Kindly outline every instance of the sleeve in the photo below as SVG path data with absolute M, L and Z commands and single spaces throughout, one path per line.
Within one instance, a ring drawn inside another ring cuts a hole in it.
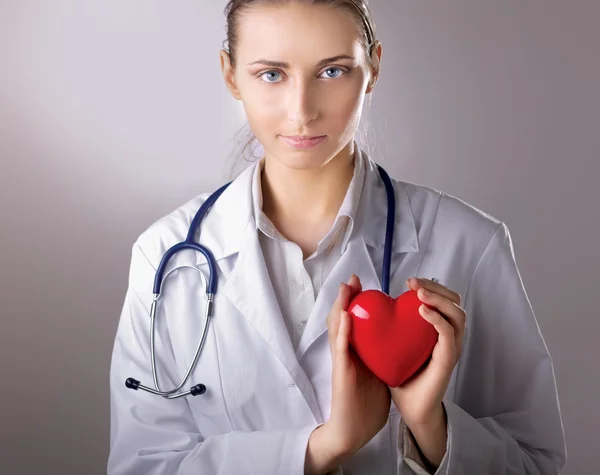
M 136 474 L 155 475 L 233 475 L 277 473 L 303 475 L 308 438 L 317 425 L 294 430 L 259 431 L 255 432 L 231 432 L 212 437 L 203 437 L 202 430 L 196 422 L 185 397 L 168 400 L 156 395 L 126 388 L 125 379 L 133 377 L 147 384 L 152 382 L 150 351 L 150 325 L 149 310 L 152 299 L 152 287 L 155 270 L 137 244 L 133 247 L 128 287 L 114 343 L 110 372 L 110 444 L 107 471 L 108 475 Z M 157 370 L 163 387 L 175 387 L 179 382 L 168 376 L 177 374 L 173 353 L 163 331 L 159 331 L 157 318 L 156 345 Z
M 566 462 L 566 447 L 557 389 L 552 360 L 526 293 L 516 262 L 510 233 L 506 225 L 501 222 L 474 271 L 465 299 L 464 308 L 467 314 L 467 326 L 466 343 L 458 367 L 455 401 L 444 400 L 448 427 L 448 439 L 445 457 L 434 475 L 465 474 L 542 475 L 559 474 Z M 401 421 L 398 448 L 398 473 L 424 475 L 429 473 L 414 440 L 405 424 Z

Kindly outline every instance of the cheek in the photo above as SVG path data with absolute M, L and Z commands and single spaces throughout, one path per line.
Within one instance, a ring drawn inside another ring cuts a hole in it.
M 349 121 L 360 115 L 362 107 L 361 95 L 357 92 L 353 91 L 352 94 L 347 94 L 331 104 L 331 106 L 328 110 L 329 115 L 345 121 Z
M 284 112 L 283 107 L 283 102 L 280 94 L 275 91 L 269 91 L 268 88 L 258 84 L 254 85 L 250 85 L 243 90 L 240 90 L 243 100 L 243 106 L 246 113 L 249 124 L 254 127 L 259 128 L 271 125 L 281 119 L 281 114 Z
M 331 125 L 340 131 L 349 128 L 355 127 L 360 119 L 364 97 L 361 93 L 360 85 L 348 83 L 326 92 L 321 101 L 323 114 Z

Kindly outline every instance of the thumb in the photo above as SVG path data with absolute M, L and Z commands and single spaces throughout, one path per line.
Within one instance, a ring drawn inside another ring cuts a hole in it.
M 348 312 L 343 309 L 340 313 L 340 321 L 339 330 L 337 334 L 336 341 L 336 353 L 340 363 L 345 365 L 349 360 L 349 343 L 351 327 L 352 322 L 350 316 Z
M 347 284 L 342 283 L 339 288 L 337 297 L 333 304 L 330 312 L 326 320 L 328 328 L 329 333 L 334 336 L 337 335 L 338 327 L 339 327 L 340 315 L 341 310 L 346 309 L 347 307 L 350 294 L 350 290 L 351 290 Z

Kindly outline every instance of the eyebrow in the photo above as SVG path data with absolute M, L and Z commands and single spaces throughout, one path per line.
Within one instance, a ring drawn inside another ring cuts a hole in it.
M 252 66 L 258 64 L 262 64 L 268 66 L 277 68 L 286 69 L 290 67 L 288 63 L 280 61 L 276 61 L 261 59 L 248 64 L 248 66 Z M 348 55 L 339 55 L 332 57 L 323 59 L 317 63 L 317 68 L 333 62 L 346 59 L 355 60 L 355 57 Z

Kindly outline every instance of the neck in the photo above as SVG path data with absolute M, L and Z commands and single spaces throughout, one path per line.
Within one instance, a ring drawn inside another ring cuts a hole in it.
M 297 170 L 287 167 L 276 160 L 266 159 L 261 181 L 263 193 L 263 211 L 274 223 L 281 222 L 290 222 L 311 224 L 334 220 L 344 199 L 354 171 L 354 142 L 352 141 L 324 166 L 316 169 Z

